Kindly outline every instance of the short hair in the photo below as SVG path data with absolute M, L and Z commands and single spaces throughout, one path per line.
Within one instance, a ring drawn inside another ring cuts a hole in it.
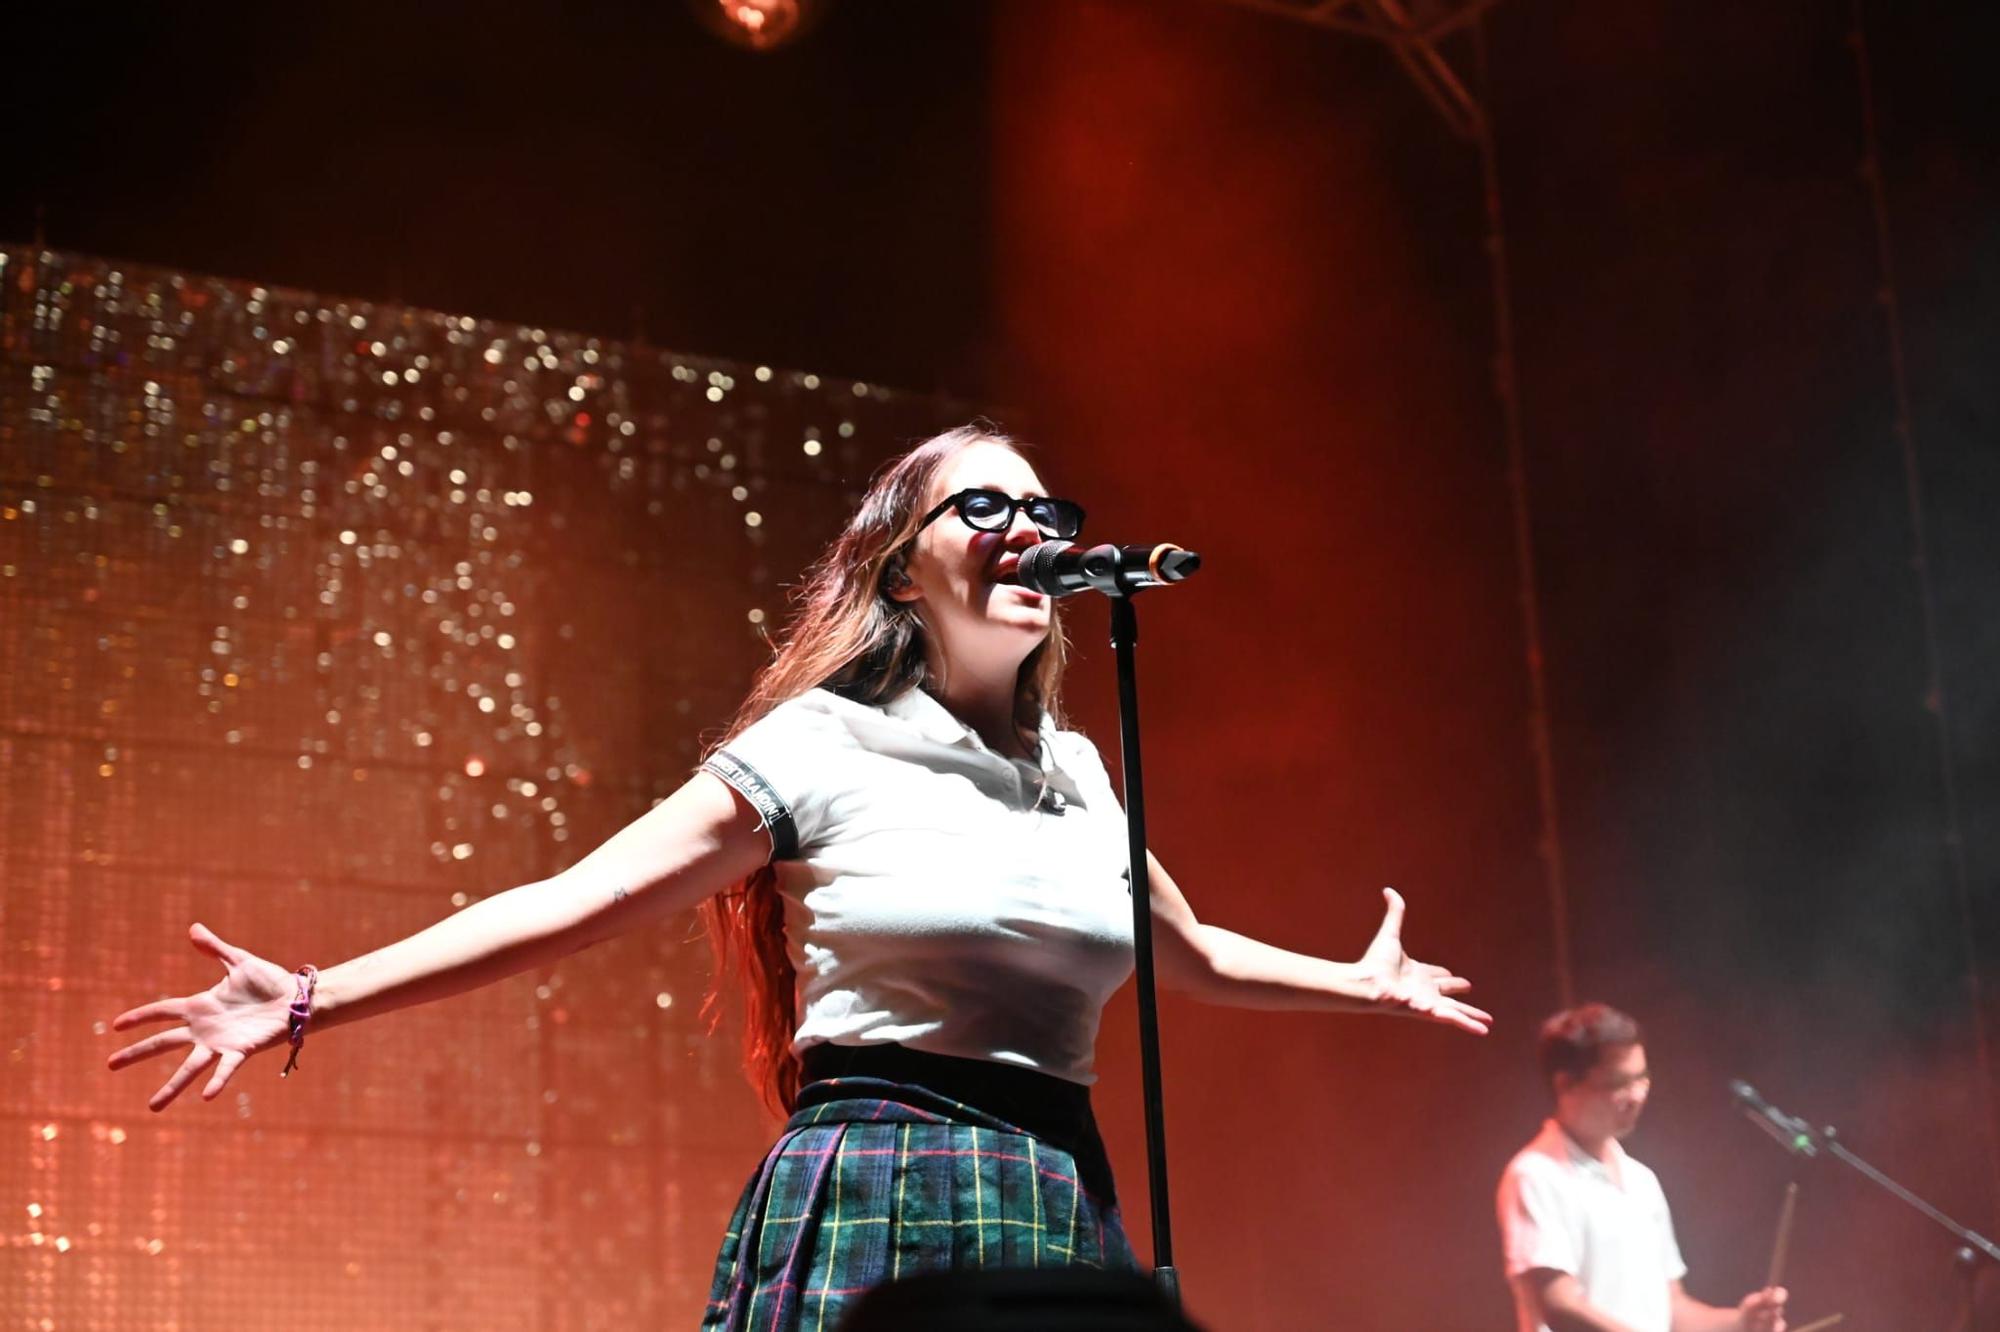
M 1605 1049 L 1642 1043 L 1644 1036 L 1636 1019 L 1606 1004 L 1592 1002 L 1559 1012 L 1544 1021 L 1538 1034 L 1538 1057 L 1545 1081 L 1553 1091 L 1557 1073 L 1566 1073 L 1579 1080 L 1595 1068 Z

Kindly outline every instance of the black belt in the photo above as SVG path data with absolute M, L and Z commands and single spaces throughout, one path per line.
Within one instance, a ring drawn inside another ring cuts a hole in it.
M 1116 1203 L 1115 1183 L 1092 1109 L 1088 1087 L 1027 1068 L 985 1060 L 933 1054 L 892 1043 L 859 1046 L 822 1043 L 809 1047 L 801 1056 L 801 1085 L 839 1078 L 865 1078 L 917 1086 L 990 1115 L 1072 1154 L 1085 1187 L 1104 1204 Z

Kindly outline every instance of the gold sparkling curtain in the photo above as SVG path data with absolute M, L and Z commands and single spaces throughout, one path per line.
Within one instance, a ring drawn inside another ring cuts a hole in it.
M 172 1061 L 108 1075 L 106 1020 L 131 1003 L 208 984 L 213 968 L 184 942 L 192 919 L 287 966 L 331 962 L 390 940 L 482 895 L 553 872 L 674 787 L 741 695 L 799 570 L 833 532 L 870 467 L 901 444 L 957 420 L 951 405 L 856 383 L 438 312 L 348 301 L 53 252 L 0 248 L 0 1080 L 0 1326 L 26 1328 L 557 1328 L 689 1324 L 698 1315 L 721 1222 L 770 1131 L 736 1072 L 734 1040 L 701 1034 L 706 956 L 685 920 L 588 951 L 553 971 L 313 1039 L 290 1081 L 260 1058 L 212 1105 L 190 1096 L 157 1118 L 143 1104 Z

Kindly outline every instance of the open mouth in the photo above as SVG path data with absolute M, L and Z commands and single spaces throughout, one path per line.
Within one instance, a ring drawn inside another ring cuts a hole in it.
M 998 584 L 1009 586 L 1020 586 L 1018 578 L 1019 555 L 1011 552 L 999 558 L 995 565 L 992 580 Z

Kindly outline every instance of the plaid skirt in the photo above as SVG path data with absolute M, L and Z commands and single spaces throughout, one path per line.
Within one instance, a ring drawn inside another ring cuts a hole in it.
M 843 1077 L 810 1083 L 800 1094 L 800 1108 L 745 1189 L 724 1238 L 702 1327 L 720 1332 L 781 1332 L 835 1330 L 847 1306 L 866 1289 L 899 1276 L 940 1269 L 1061 1266 L 1132 1269 L 1137 1265 L 1113 1200 L 1085 1184 L 1076 1155 L 1003 1120 L 919 1086 L 866 1077 Z

